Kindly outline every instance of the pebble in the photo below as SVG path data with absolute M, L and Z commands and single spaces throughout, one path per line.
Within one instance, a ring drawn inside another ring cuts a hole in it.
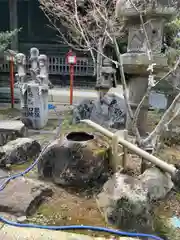
M 22 223 L 26 221 L 27 219 L 27 217 L 26 216 L 22 216 L 17 218 L 17 222 Z

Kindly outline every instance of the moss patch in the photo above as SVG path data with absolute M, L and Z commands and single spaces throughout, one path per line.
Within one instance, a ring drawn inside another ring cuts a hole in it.
M 39 208 L 37 213 L 32 217 L 28 218 L 28 221 L 34 223 L 52 225 L 79 225 L 84 224 L 82 225 L 104 226 L 108 226 L 105 222 L 97 208 L 97 206 L 94 198 L 89 198 L 81 196 L 77 194 L 73 194 L 69 191 L 65 191 L 64 189 L 60 188 L 55 188 L 53 197 L 48 201 L 42 204 Z M 82 233 L 93 236 L 108 236 L 108 234 L 85 231 L 74 231 L 77 233 Z
M 33 164 L 34 160 L 31 159 L 31 160 L 24 162 L 26 163 L 15 165 L 11 165 L 10 169 L 9 169 L 11 174 L 19 173 L 22 172 L 28 168 Z M 38 177 L 37 166 L 34 166 L 34 168 L 24 176 L 31 178 L 35 178 L 37 179 Z
M 7 109 L 3 108 L 4 109 L 0 109 L 0 118 L 1 120 L 6 119 L 6 120 L 9 119 L 19 116 L 20 116 L 20 111 L 16 109 L 8 108 Z
M 156 216 L 154 219 L 154 229 L 158 236 L 162 237 L 161 238 L 169 240 L 169 239 L 174 240 L 179 240 L 180 238 L 180 232 L 176 229 L 170 224 L 170 220 L 169 220 L 163 216 L 161 214 L 160 216 Z
M 32 163 L 34 161 L 30 160 L 28 161 L 27 161 L 24 163 L 15 165 L 11 165 L 10 170 L 13 171 L 22 171 L 29 167 Z

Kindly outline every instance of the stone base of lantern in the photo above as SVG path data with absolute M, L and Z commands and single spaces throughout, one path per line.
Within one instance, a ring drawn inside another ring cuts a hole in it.
M 136 53 L 130 52 L 122 55 L 124 71 L 128 74 L 131 75 L 128 86 L 129 90 L 129 102 L 132 103 L 131 105 L 133 112 L 135 112 L 139 104 L 146 93 L 147 92 L 148 84 L 148 79 L 149 73 L 148 68 L 151 63 L 148 58 L 147 54 L 145 53 Z M 146 134 L 147 128 L 147 116 L 148 112 L 149 98 L 147 97 L 144 102 L 143 105 L 140 110 L 137 122 L 137 126 L 139 130 L 141 136 L 145 136 L 147 133 Z M 153 63 L 156 63 L 153 67 L 153 74 L 154 74 L 159 77 L 158 78 L 162 77 L 162 72 L 165 74 L 168 70 L 167 58 L 162 54 L 156 55 L 155 53 L 153 56 Z M 127 122 L 126 124 L 130 134 L 131 132 L 132 134 L 132 121 L 129 116 L 128 118 L 127 116 Z
M 122 55 L 122 57 L 124 70 L 126 73 L 133 74 L 141 74 L 142 77 L 142 74 L 147 76 L 148 74 L 148 73 L 147 69 L 150 63 L 150 62 L 146 53 L 126 53 Z M 161 55 L 154 55 L 153 58 L 153 63 L 157 63 L 156 64 L 154 67 L 154 74 L 156 74 L 160 72 L 164 72 L 168 71 L 168 66 L 167 59 L 163 54 Z
M 135 112 L 141 100 L 145 94 L 147 90 L 148 84 L 148 77 L 139 77 L 135 76 L 130 79 L 128 87 L 129 89 L 129 101 L 131 104 L 132 102 L 131 107 L 134 113 Z M 149 100 L 150 99 L 146 98 L 141 109 L 139 113 L 137 124 L 139 131 L 142 136 L 146 135 L 147 128 L 147 117 L 149 106 Z M 127 127 L 127 128 L 129 131 L 129 133 L 132 133 L 132 121 L 129 116 L 126 123 Z

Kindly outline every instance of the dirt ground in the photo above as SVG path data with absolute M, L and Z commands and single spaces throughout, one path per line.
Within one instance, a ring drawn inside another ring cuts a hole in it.
M 95 197 L 87 192 L 81 192 L 79 193 L 73 189 L 64 189 L 51 183 L 47 182 L 47 184 L 51 184 L 54 193 L 53 197 L 45 200 L 39 208 L 36 214 L 28 218 L 28 221 L 34 223 L 52 225 L 65 225 L 78 224 L 98 226 L 107 226 L 101 214 L 98 209 L 96 204 Z M 160 202 L 155 205 L 155 211 L 157 215 L 167 218 L 169 218 L 175 215 L 180 217 L 180 193 L 173 191 L 164 201 Z M 41 132 L 37 133 L 30 133 L 30 137 L 37 139 L 43 145 L 47 144 L 48 141 L 52 141 L 53 137 L 54 137 L 56 128 L 58 124 L 58 119 L 54 120 L 50 120 L 44 131 L 48 131 L 45 133 Z M 166 146 L 162 147 L 158 153 L 158 156 L 162 159 L 170 163 L 175 163 L 180 162 L 180 142 L 179 145 L 172 146 L 170 147 Z M 63 122 L 61 126 L 61 134 L 64 134 L 70 131 L 76 131 L 80 130 L 83 131 L 93 132 L 93 129 L 87 126 L 83 125 L 70 125 L 69 122 L 70 115 L 67 113 L 62 116 Z M 148 129 L 149 131 L 154 128 L 160 118 L 161 114 L 154 113 L 150 112 L 148 119 Z M 26 168 L 30 163 L 26 163 L 26 164 L 13 167 L 12 172 L 17 172 L 22 170 Z M 30 177 L 37 178 L 37 170 L 36 168 L 27 175 Z M 17 116 L 19 114 L 2 113 L 0 112 L 4 119 L 8 116 L 15 115 Z M 95 236 L 104 236 L 104 234 L 85 232 L 88 234 Z M 166 225 L 165 227 L 161 225 L 158 231 L 168 231 Z

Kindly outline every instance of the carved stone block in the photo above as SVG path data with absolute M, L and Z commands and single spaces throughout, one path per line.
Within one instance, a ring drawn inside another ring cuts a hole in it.
M 152 52 L 159 53 L 161 52 L 163 36 L 163 25 L 164 25 L 162 20 L 159 20 L 149 19 L 146 24 L 145 22 L 144 28 L 146 29 L 147 37 L 145 35 L 142 25 L 138 24 L 129 26 L 128 48 L 128 52 L 147 52 L 148 47 L 149 49 L 147 41 L 149 41 Z

